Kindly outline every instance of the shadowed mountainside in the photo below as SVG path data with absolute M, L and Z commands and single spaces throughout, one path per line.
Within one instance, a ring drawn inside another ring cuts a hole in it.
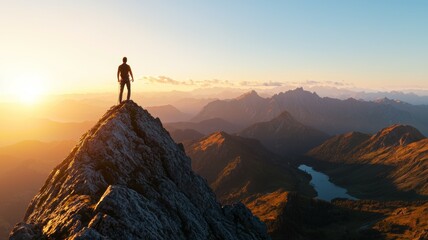
M 297 194 L 279 190 L 265 194 L 258 194 L 242 200 L 247 207 L 267 225 L 269 233 L 274 240 L 286 239 L 293 240 L 344 240 L 396 240 L 419 239 L 428 239 L 428 201 L 407 202 L 403 201 L 384 201 L 362 200 L 357 201 L 341 199 L 334 199 L 331 203 L 322 200 L 306 198 Z
M 205 136 L 204 135 L 204 134 L 192 129 L 173 129 L 175 130 L 170 130 L 169 132 L 171 136 L 174 140 L 175 142 L 180 143 L 186 144 L 193 141 L 200 139 Z
M 344 186 L 348 189 L 349 193 L 360 198 L 383 199 L 409 199 L 428 198 L 428 161 L 426 153 L 428 150 L 428 140 L 416 129 L 410 126 L 404 125 L 393 125 L 383 129 L 376 134 L 370 135 L 354 132 L 336 136 L 328 140 L 319 146 L 311 150 L 308 154 L 312 159 L 308 162 L 331 177 L 332 181 L 339 185 Z
M 153 116 L 161 119 L 162 123 L 174 122 L 185 121 L 190 120 L 191 116 L 187 114 L 182 112 L 175 107 L 171 105 L 164 105 L 160 106 L 154 106 L 146 107 L 147 111 Z
M 199 132 L 206 135 L 210 134 L 215 132 L 224 131 L 228 133 L 234 133 L 240 130 L 241 130 L 241 128 L 239 124 L 234 124 L 224 120 L 225 119 L 217 118 L 211 118 L 213 119 L 208 119 L 203 121 L 197 122 L 179 122 L 169 123 L 165 124 L 165 128 L 170 132 L 178 129 L 186 130 L 184 129 L 191 129 Z
M 240 136 L 257 139 L 268 149 L 277 154 L 284 156 L 303 154 L 312 148 L 319 145 L 328 138 L 328 135 L 316 129 L 304 125 L 297 121 L 287 112 L 284 112 L 275 118 L 267 122 L 256 123 L 237 134 Z
M 271 192 L 281 189 L 288 191 L 298 191 L 309 196 L 315 196 L 315 192 L 309 184 L 310 179 L 308 175 L 288 163 L 266 149 L 256 140 L 230 135 L 224 132 L 216 132 L 190 145 L 185 146 L 186 152 L 192 160 L 192 167 L 195 172 L 206 178 L 208 182 L 218 197 L 222 202 L 230 202 L 237 201 L 255 194 Z

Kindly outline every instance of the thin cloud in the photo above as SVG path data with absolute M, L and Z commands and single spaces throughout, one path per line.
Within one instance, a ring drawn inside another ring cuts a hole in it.
M 317 85 L 322 84 L 322 82 L 314 80 L 308 80 L 304 83 L 310 85 Z
M 151 83 L 156 83 L 172 85 L 194 85 L 193 81 L 192 80 L 186 81 L 181 81 L 175 80 L 171 78 L 164 76 L 152 77 L 154 76 L 147 76 L 143 77 L 143 79 Z
M 234 86 L 234 84 L 228 80 L 210 79 L 212 80 L 206 80 L 196 81 L 195 83 L 202 87 L 216 87 L 223 86 L 221 87 L 228 86 Z
M 278 86 L 282 86 L 285 84 L 281 82 L 268 81 L 268 82 L 250 81 L 242 81 L 239 83 L 241 86 L 252 87 L 260 87 L 273 86 L 277 87 Z
M 208 87 L 217 87 L 234 86 L 234 83 L 233 83 L 228 80 L 211 79 L 209 80 L 194 80 L 190 79 L 185 81 L 181 81 L 173 79 L 169 77 L 163 76 L 156 76 L 158 77 L 150 76 L 145 76 L 141 79 L 150 83 L 155 84 L 174 85 L 179 86 L 177 85 L 187 86 Z
M 352 86 L 352 84 L 348 83 L 341 81 L 343 82 L 335 81 L 326 81 L 327 84 L 341 87 L 342 86 Z
M 354 84 L 343 81 L 334 81 L 330 80 L 326 81 L 308 80 L 305 81 L 300 83 L 296 82 L 294 82 L 294 84 L 301 85 L 303 86 L 308 85 L 316 87 L 316 86 L 333 87 L 347 87 L 354 86 L 352 85 Z

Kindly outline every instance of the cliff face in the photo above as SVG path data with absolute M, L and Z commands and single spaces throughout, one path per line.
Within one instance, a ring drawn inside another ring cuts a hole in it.
M 11 233 L 10 239 L 193 239 L 268 239 L 265 226 L 241 204 L 222 207 L 216 200 L 214 194 L 205 181 L 191 170 L 190 160 L 181 148 L 171 138 L 158 119 L 154 119 L 148 112 L 131 101 L 111 108 L 90 131 L 86 133 L 67 158 L 52 171 L 45 184 L 31 202 L 29 206 L 23 222 L 17 224 Z

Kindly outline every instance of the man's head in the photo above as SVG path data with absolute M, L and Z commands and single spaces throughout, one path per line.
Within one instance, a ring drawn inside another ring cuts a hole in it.
M 123 57 L 123 63 L 126 63 L 127 61 L 127 57 Z

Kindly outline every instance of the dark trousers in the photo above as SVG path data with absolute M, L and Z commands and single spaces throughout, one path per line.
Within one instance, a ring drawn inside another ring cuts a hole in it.
M 126 84 L 127 90 L 127 100 L 131 99 L 130 98 L 131 90 L 131 85 L 129 80 L 125 80 L 120 81 L 120 89 L 119 98 L 119 102 L 122 102 L 122 98 L 124 87 Z

